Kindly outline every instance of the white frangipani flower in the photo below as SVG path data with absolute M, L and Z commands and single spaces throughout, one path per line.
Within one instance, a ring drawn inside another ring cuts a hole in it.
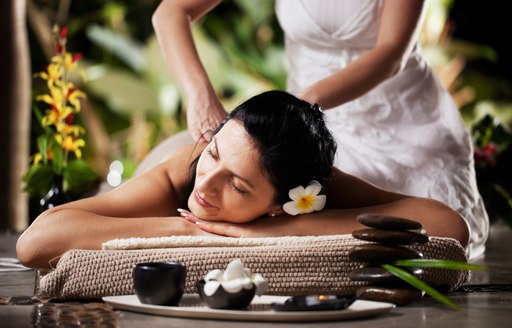
M 268 282 L 260 273 L 253 274 L 250 269 L 245 267 L 241 259 L 233 259 L 227 266 L 226 270 L 215 269 L 207 273 L 205 277 L 205 282 L 204 291 L 205 295 L 210 296 L 214 294 L 221 285 L 225 291 L 229 293 L 237 293 L 243 289 L 251 289 L 254 285 L 256 288 L 255 295 L 262 296 L 268 287 Z
M 306 188 L 299 186 L 290 190 L 289 192 L 289 196 L 293 201 L 288 202 L 283 205 L 283 209 L 287 214 L 292 215 L 304 214 L 311 213 L 315 211 L 319 211 L 323 209 L 326 203 L 326 195 L 318 195 L 322 189 L 321 184 L 317 181 L 313 179 Z

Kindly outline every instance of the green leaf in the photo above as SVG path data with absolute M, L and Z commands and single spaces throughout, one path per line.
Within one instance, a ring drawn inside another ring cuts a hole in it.
M 33 110 L 37 120 L 43 129 L 47 134 L 51 134 L 52 132 L 51 128 L 47 126 L 42 124 L 42 120 L 44 116 L 44 115 L 38 107 L 39 106 L 35 105 L 33 106 Z
M 48 162 L 48 136 L 46 135 L 41 135 L 37 138 L 37 142 L 39 150 L 42 156 L 42 160 L 44 164 L 47 164 Z
M 436 268 L 456 270 L 485 270 L 488 268 L 485 266 L 471 264 L 463 262 L 452 261 L 448 260 L 428 259 L 409 259 L 405 260 L 401 260 L 394 262 L 395 265 L 405 267 L 415 267 Z
M 70 192 L 74 194 L 81 194 L 85 193 L 90 192 L 95 188 L 99 180 L 99 176 L 91 169 L 88 163 L 80 159 L 76 159 L 69 162 L 65 169 L 64 174 L 65 190 Z
M 439 292 L 435 289 L 416 277 L 409 273 L 395 266 L 388 264 L 382 264 L 382 267 L 401 279 L 413 286 L 423 291 L 438 301 L 454 309 L 460 309 L 460 306 Z
M 50 137 L 49 144 L 53 157 L 52 162 L 54 169 L 55 173 L 60 175 L 62 172 L 64 164 L 63 151 L 62 147 L 56 142 L 55 143 L 53 137 Z
M 39 164 L 31 166 L 27 172 L 22 178 L 25 183 L 24 190 L 32 196 L 36 196 L 40 197 L 44 196 L 48 192 L 52 185 L 54 174 L 53 168 L 48 165 Z

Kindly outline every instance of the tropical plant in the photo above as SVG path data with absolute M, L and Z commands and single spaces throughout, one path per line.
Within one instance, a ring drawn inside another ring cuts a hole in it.
M 80 100 L 86 96 L 81 90 L 77 89 L 72 81 L 72 75 L 80 72 L 77 63 L 81 56 L 79 53 L 73 54 L 67 51 L 66 47 L 67 39 L 67 28 L 60 29 L 56 27 L 54 31 L 55 45 L 55 53 L 45 71 L 36 74 L 35 77 L 44 80 L 46 85 L 46 93 L 35 97 L 34 113 L 43 130 L 42 134 L 38 136 L 37 141 L 38 150 L 32 158 L 32 165 L 23 178 L 25 185 L 25 189 L 29 194 L 41 197 L 49 191 L 53 183 L 55 177 L 62 177 L 64 182 L 64 188 L 72 194 L 80 194 L 91 190 L 98 177 L 82 159 L 82 149 L 85 145 L 85 141 L 82 137 L 85 133 L 85 129 L 80 125 L 76 123 L 77 116 L 81 109 Z M 43 113 L 38 107 L 38 103 L 43 103 L 46 108 Z

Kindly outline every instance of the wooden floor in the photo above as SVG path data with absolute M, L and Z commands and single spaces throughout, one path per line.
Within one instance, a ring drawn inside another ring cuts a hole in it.
M 113 310 L 100 303 L 75 303 L 47 304 L 35 303 L 31 298 L 34 288 L 35 274 L 33 270 L 21 272 L 0 272 L 0 323 L 0 327 L 33 327 L 56 326 L 55 315 L 59 313 L 73 322 L 68 322 L 70 327 L 78 323 L 76 317 L 82 318 L 81 323 L 91 326 L 116 327 L 196 327 L 204 328 L 257 327 L 277 326 L 282 327 L 345 327 L 437 327 L 461 328 L 466 327 L 512 327 L 512 229 L 499 222 L 491 226 L 491 233 L 485 256 L 474 262 L 486 265 L 490 268 L 486 271 L 473 272 L 471 282 L 458 291 L 447 295 L 462 306 L 462 310 L 456 311 L 448 308 L 427 297 L 408 306 L 395 308 L 388 314 L 364 320 L 313 323 L 266 323 L 183 319 L 139 314 L 130 312 Z M 15 244 L 18 236 L 0 236 L 0 257 L 15 257 Z

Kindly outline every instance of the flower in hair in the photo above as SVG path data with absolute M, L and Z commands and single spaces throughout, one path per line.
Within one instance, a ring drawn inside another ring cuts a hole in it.
M 319 211 L 323 209 L 325 205 L 326 201 L 326 195 L 318 195 L 322 189 L 321 184 L 317 181 L 313 179 L 306 188 L 299 186 L 290 190 L 289 192 L 289 196 L 293 201 L 288 202 L 283 205 L 283 209 L 287 214 L 292 215 L 304 214 L 311 213 L 315 211 Z

